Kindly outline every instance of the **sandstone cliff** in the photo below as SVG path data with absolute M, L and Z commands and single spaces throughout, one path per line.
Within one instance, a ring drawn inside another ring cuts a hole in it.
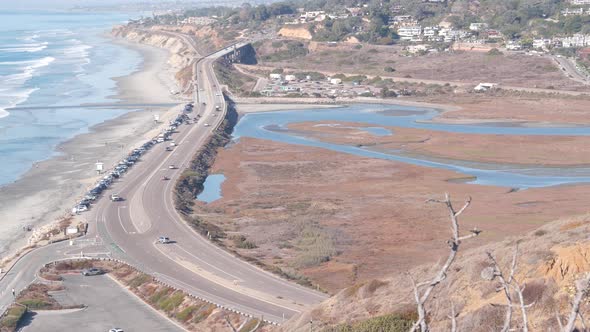
M 182 92 L 191 93 L 190 87 L 193 74 L 192 62 L 199 56 L 196 52 L 186 45 L 185 41 L 171 33 L 165 31 L 154 29 L 147 30 L 126 26 L 118 26 L 112 29 L 112 34 L 117 37 L 124 38 L 130 41 L 162 48 L 168 50 L 170 55 L 168 62 L 176 73 L 175 78 Z

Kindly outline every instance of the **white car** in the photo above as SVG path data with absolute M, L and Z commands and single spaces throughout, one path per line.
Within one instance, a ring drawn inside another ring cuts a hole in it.
M 178 168 L 174 165 L 169 165 L 168 169 L 169 168 L 170 169 L 174 169 Z
M 113 328 L 108 331 L 110 332 L 124 332 L 124 330 L 120 328 Z
M 207 123 L 204 124 L 205 127 L 209 127 L 210 125 Z
M 167 244 L 171 242 L 169 238 L 168 237 L 160 236 L 158 239 L 158 243 L 165 244 Z

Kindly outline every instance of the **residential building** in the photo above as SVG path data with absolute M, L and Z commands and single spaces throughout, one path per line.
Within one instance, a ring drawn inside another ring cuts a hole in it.
M 423 32 L 424 37 L 433 37 L 437 35 L 439 28 L 437 27 L 425 27 L 423 31 Z
M 560 13 L 564 16 L 580 15 L 584 15 L 585 13 L 584 8 L 579 7 L 581 8 L 577 8 L 571 9 L 572 8 L 567 8 Z
M 570 0 L 570 3 L 573 5 L 590 5 L 590 0 Z
M 522 46 L 520 42 L 519 41 L 511 40 L 506 43 L 506 49 L 509 50 L 513 51 L 517 51 L 522 49 Z
M 561 38 L 562 46 L 567 48 L 570 47 L 583 47 L 590 46 L 590 35 L 576 34 L 572 35 L 574 36 L 569 37 Z
M 410 40 L 414 37 L 419 37 L 422 33 L 422 27 L 418 25 L 416 26 L 411 26 L 401 27 L 397 30 L 397 34 L 399 35 L 401 40 Z
M 551 40 L 549 39 L 533 39 L 533 48 L 537 49 L 541 48 L 546 50 L 547 46 L 551 45 Z
M 471 23 L 469 27 L 469 30 L 474 31 L 481 31 L 485 29 L 487 29 L 488 25 L 485 23 Z
M 497 87 L 497 84 L 495 83 L 480 83 L 473 89 L 477 92 L 482 92 L 487 91 L 493 89 Z

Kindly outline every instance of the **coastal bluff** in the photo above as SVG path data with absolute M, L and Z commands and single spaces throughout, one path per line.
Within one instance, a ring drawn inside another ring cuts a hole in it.
M 156 47 L 167 50 L 169 53 L 168 63 L 175 73 L 175 78 L 181 90 L 179 93 L 184 94 L 192 92 L 190 89 L 193 75 L 193 61 L 201 55 L 194 52 L 192 48 L 188 46 L 185 40 L 181 37 L 171 32 L 152 29 L 143 29 L 135 27 L 125 26 L 115 26 L 110 33 L 115 37 L 122 38 L 128 41 Z

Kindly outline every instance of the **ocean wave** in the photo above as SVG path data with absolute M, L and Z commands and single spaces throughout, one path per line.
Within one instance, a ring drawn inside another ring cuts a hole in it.
M 36 40 L 37 38 L 42 37 L 38 34 L 34 33 L 34 34 L 19 38 L 19 40 L 21 40 L 27 42 L 32 42 Z
M 88 51 L 93 48 L 92 46 L 84 44 L 79 44 L 67 48 L 63 50 L 63 54 L 69 57 L 70 58 L 85 58 L 89 56 L 89 52 Z
M 10 113 L 6 110 L 17 106 L 26 101 L 32 93 L 40 89 L 38 88 L 31 88 L 29 89 L 0 89 L 0 118 L 7 117 Z
M 4 47 L 0 48 L 0 52 L 15 53 L 24 53 L 22 52 L 33 53 L 38 52 L 43 50 L 46 49 L 49 43 L 47 42 L 42 42 L 44 43 L 26 44 L 3 45 L 2 46 Z
M 17 86 L 23 84 L 31 78 L 32 78 L 35 73 L 35 70 L 48 66 L 56 59 L 52 57 L 45 57 L 40 59 L 28 61 L 23 61 L 19 63 L 24 64 L 28 64 L 20 69 L 24 70 L 19 73 L 4 76 L 0 76 L 0 82 L 13 86 Z

